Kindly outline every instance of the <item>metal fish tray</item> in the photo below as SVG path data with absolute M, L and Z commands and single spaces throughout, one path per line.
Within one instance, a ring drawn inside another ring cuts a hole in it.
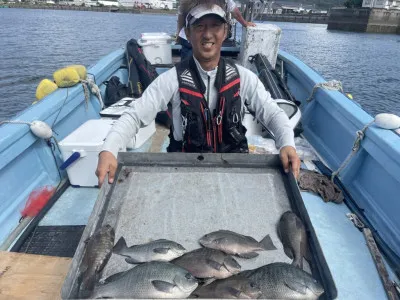
M 108 224 L 114 227 L 116 232 L 116 242 L 122 235 L 126 239 L 128 246 L 162 238 L 171 239 L 181 244 L 190 251 L 200 247 L 198 239 L 205 234 L 220 229 L 231 230 L 260 240 L 269 233 L 278 250 L 259 252 L 259 256 L 253 259 L 236 258 L 243 270 L 252 269 L 274 262 L 292 262 L 284 253 L 283 247 L 277 235 L 276 226 L 282 214 L 289 209 L 295 212 L 305 224 L 313 260 L 309 266 L 306 262 L 305 270 L 310 272 L 324 286 L 325 292 L 322 299 L 335 299 L 338 293 L 309 217 L 293 174 L 284 174 L 278 155 L 213 154 L 173 153 L 120 153 L 117 172 L 113 185 L 104 184 L 101 190 L 72 262 L 62 289 L 62 299 L 77 298 L 79 269 L 85 250 L 85 240 L 102 226 Z M 113 254 L 102 273 L 103 278 L 132 267 L 124 261 L 124 257 Z

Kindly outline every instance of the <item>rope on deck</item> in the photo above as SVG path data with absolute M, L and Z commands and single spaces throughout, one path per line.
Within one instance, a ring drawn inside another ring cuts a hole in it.
M 331 80 L 333 81 L 321 82 L 323 83 L 318 83 L 314 86 L 310 96 L 306 99 L 306 102 L 310 102 L 312 100 L 317 89 L 320 88 L 326 89 L 332 91 L 339 91 L 342 93 L 344 93 L 342 84 L 341 82 L 336 80 Z

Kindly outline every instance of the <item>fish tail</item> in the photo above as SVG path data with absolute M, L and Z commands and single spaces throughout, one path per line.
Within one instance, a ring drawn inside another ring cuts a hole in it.
M 121 254 L 128 248 L 125 240 L 124 237 L 121 237 L 113 248 L 113 253 L 117 254 Z
M 93 289 L 89 294 L 87 298 L 94 299 L 103 298 L 107 298 L 104 292 L 103 293 L 103 288 L 107 285 L 105 284 L 96 284 Z
M 90 297 L 92 293 L 92 291 L 86 290 L 80 290 L 79 294 L 79 298 L 82 299 L 86 299 L 90 298 Z
M 303 269 L 303 257 L 301 256 L 297 257 L 296 256 L 293 260 L 292 265 L 297 267 L 301 269 Z
M 88 299 L 91 294 L 94 287 L 94 281 L 92 277 L 93 276 L 89 276 L 85 278 L 84 277 L 80 285 L 79 290 L 79 298 L 84 299 Z
M 259 242 L 263 249 L 268 250 L 275 250 L 277 249 L 273 243 L 271 238 L 270 235 L 265 236 L 260 242 Z

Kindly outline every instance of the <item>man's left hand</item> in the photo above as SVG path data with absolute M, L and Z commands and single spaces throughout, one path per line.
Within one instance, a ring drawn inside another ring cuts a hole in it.
M 246 27 L 254 27 L 257 25 L 255 23 L 251 22 L 247 22 Z
M 286 146 L 280 149 L 280 157 L 285 172 L 288 174 L 290 167 L 296 179 L 298 178 L 300 170 L 300 160 L 295 149 L 291 146 Z

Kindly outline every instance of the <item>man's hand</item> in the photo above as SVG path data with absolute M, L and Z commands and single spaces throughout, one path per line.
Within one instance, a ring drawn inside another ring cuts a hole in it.
M 256 24 L 252 22 L 246 22 L 246 27 L 256 27 Z
M 99 155 L 99 158 L 96 173 L 95 171 L 97 178 L 98 176 L 98 183 L 101 188 L 101 186 L 108 172 L 109 175 L 108 177 L 108 181 L 111 185 L 113 183 L 116 170 L 118 165 L 117 160 L 114 155 L 110 152 L 106 151 L 102 151 Z
M 292 173 L 293 172 L 296 179 L 298 178 L 300 170 L 300 160 L 296 152 L 295 148 L 294 148 L 290 146 L 284 146 L 280 151 L 280 157 L 285 172 L 288 173 L 291 166 Z

